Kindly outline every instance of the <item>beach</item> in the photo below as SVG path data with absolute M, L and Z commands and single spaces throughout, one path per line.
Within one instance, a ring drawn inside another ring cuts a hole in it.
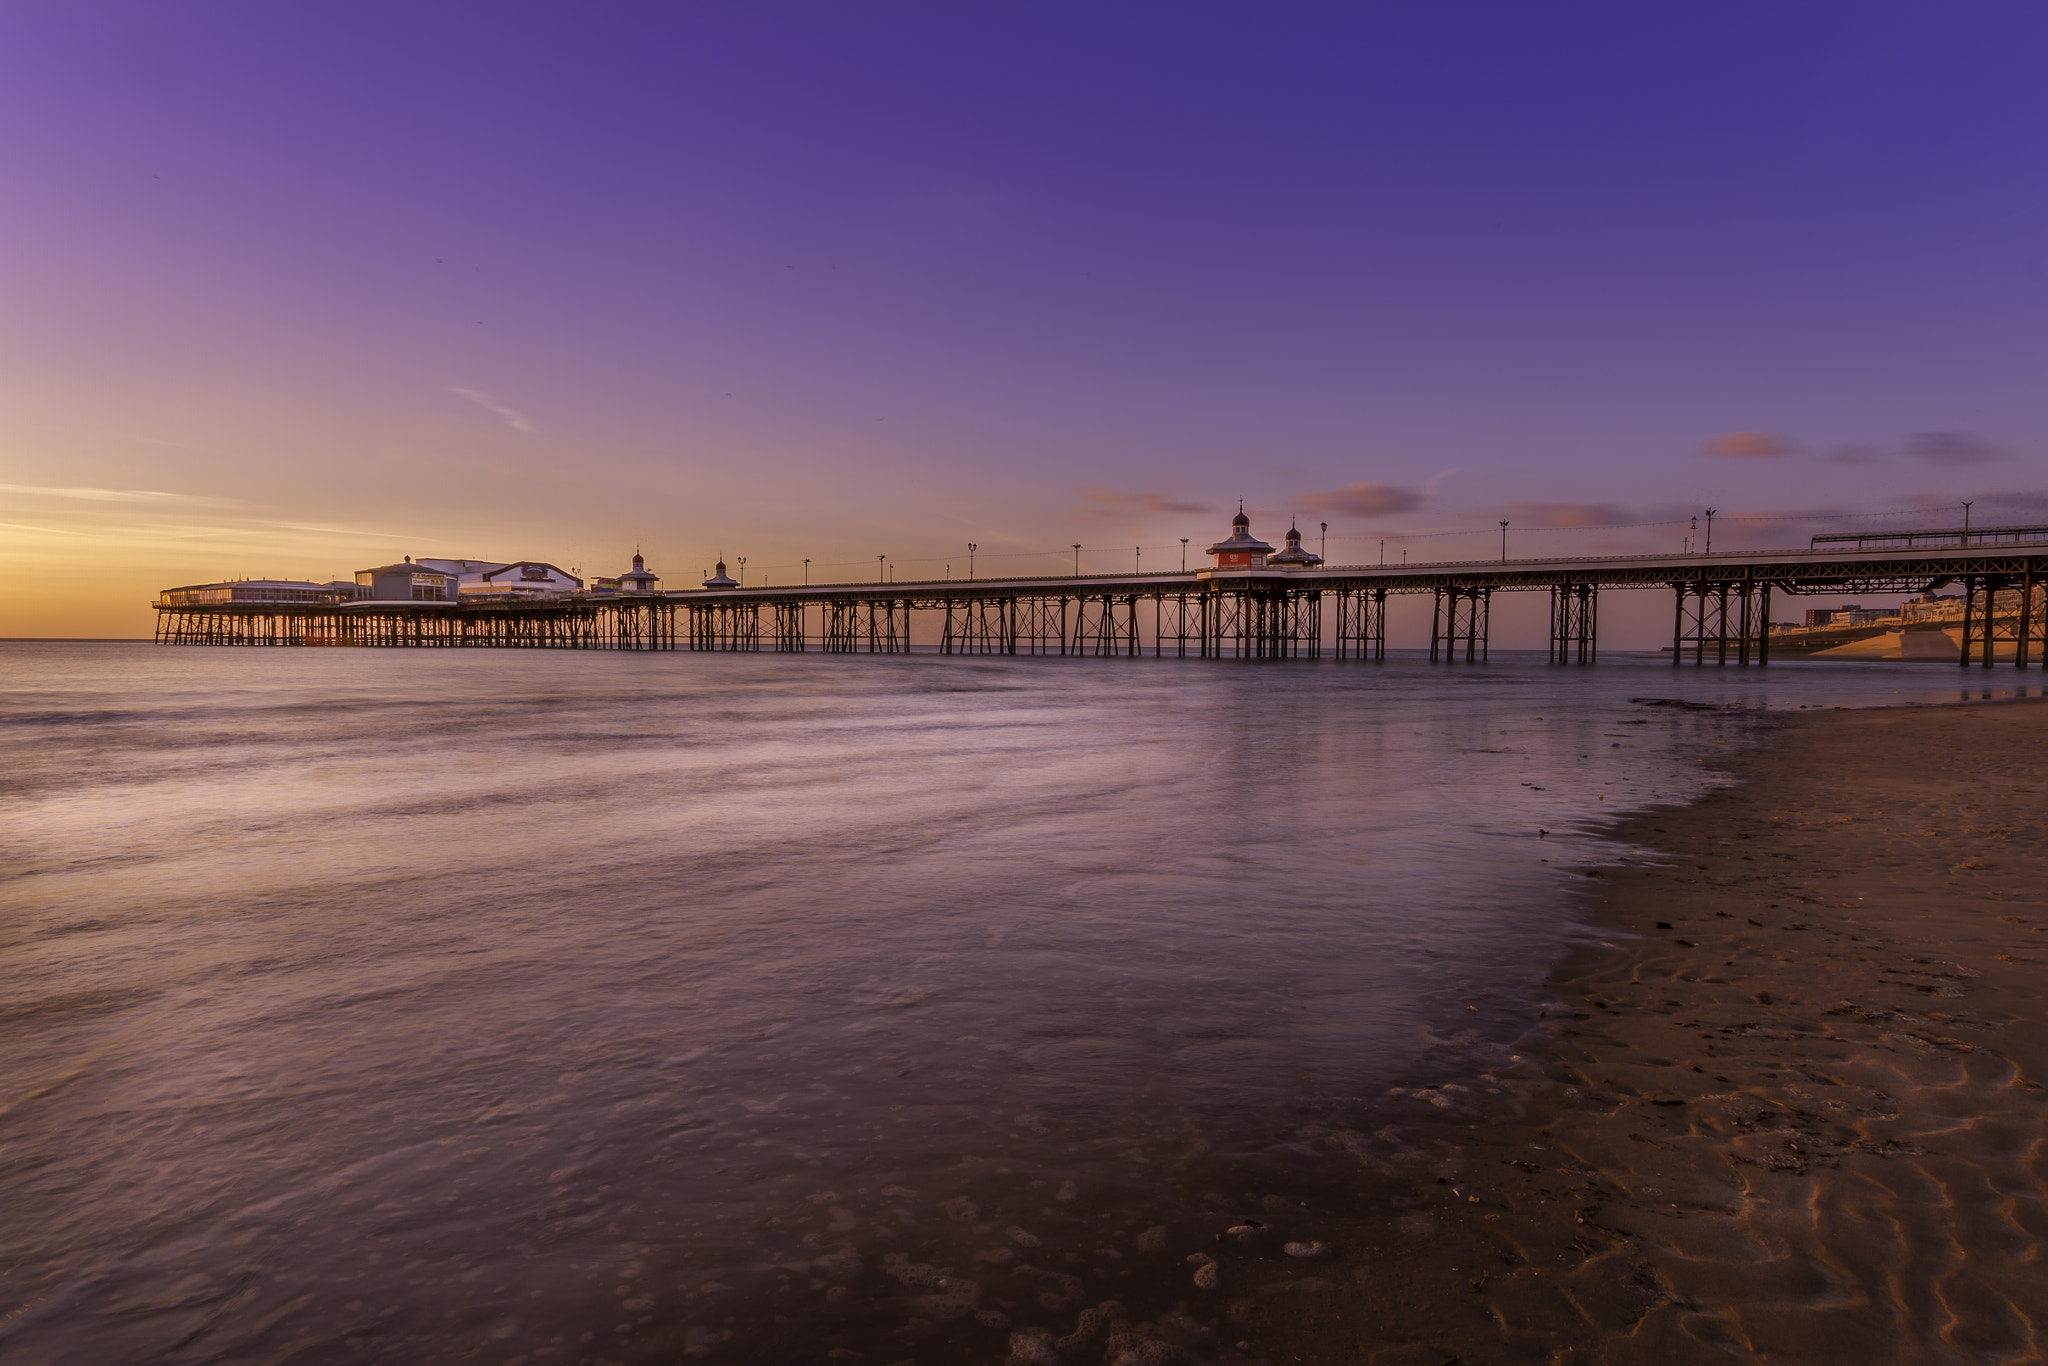
M 1348 1270 L 1268 1284 L 1235 1308 L 1270 1360 L 1396 1362 L 2010 1362 L 2041 1360 L 2040 1317 L 2048 1299 L 2041 1080 L 2048 1075 L 2048 917 L 2042 910 L 2048 705 L 2031 700 L 1774 716 L 1756 746 L 1724 760 L 1738 782 L 1688 807 L 1646 810 L 1618 827 L 1615 863 L 1585 870 L 1595 942 L 1571 953 L 1551 971 L 1547 1003 L 1505 1067 L 1417 1096 L 1411 1115 L 1357 1142 L 1382 1209 L 1358 1224 Z
M 1307 671 L 1280 690 L 1254 670 L 1075 671 L 1039 663 L 818 661 L 473 652 L 220 653 L 15 646 L 9 833 L 21 860 L 6 899 L 9 1077 L 0 1352 L 11 1361 L 281 1360 L 1122 1363 L 2024 1359 L 2039 1181 L 2028 1169 L 2040 1012 L 2027 902 L 2038 808 L 2036 704 L 1954 704 L 1956 675 L 1880 665 L 1687 672 L 1625 663 L 1570 676 L 1543 664 Z M 1289 801 L 1246 803 L 1214 773 L 1287 773 Z M 415 697 L 502 696 L 451 724 Z

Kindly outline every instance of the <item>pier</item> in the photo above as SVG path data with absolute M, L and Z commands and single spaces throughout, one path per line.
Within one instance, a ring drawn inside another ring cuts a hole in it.
M 1212 546 L 1217 565 L 1187 571 L 743 588 L 718 573 L 711 587 L 670 592 L 646 587 L 520 600 L 351 600 L 338 589 L 328 601 L 269 601 L 250 593 L 231 601 L 192 601 L 195 590 L 167 590 L 157 602 L 157 642 L 169 644 L 592 649 L 895 654 L 917 647 L 944 654 L 1371 661 L 1387 656 L 1387 601 L 1401 595 L 1431 595 L 1428 657 L 1437 662 L 1481 662 L 1488 656 L 1492 599 L 1499 593 L 1543 593 L 1549 596 L 1549 657 L 1557 665 L 1596 663 L 1600 595 L 1612 591 L 1660 591 L 1671 595 L 1673 665 L 1762 666 L 1770 663 L 1773 595 L 1918 593 L 1955 585 L 1963 596 L 1959 663 L 1989 668 L 2005 643 L 2017 668 L 2048 660 L 2048 615 L 2033 608 L 2035 582 L 2048 582 L 2048 528 L 1987 528 L 1968 532 L 1930 532 L 1869 545 L 1827 541 L 1800 550 L 1358 566 L 1283 561 L 1289 552 L 1232 555 Z

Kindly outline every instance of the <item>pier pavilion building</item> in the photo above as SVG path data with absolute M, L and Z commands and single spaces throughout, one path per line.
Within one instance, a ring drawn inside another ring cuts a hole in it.
M 204 607 L 236 605 L 331 605 L 352 601 L 364 595 L 357 584 L 342 581 L 322 582 L 255 579 L 161 589 L 156 604 L 160 608 Z
M 403 563 L 356 571 L 356 584 L 368 590 L 363 596 L 372 601 L 452 602 L 458 599 L 459 576 L 416 563 L 408 556 Z
M 548 562 L 520 561 L 495 567 L 460 581 L 459 595 L 461 601 L 532 601 L 569 597 L 584 590 L 584 580 Z

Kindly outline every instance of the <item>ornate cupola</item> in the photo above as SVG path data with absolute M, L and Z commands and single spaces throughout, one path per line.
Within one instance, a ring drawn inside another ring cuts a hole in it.
M 1267 563 L 1272 566 L 1295 568 L 1313 567 L 1322 563 L 1322 557 L 1303 549 L 1301 542 L 1301 533 L 1297 527 L 1291 524 L 1285 538 L 1286 544 L 1285 549 L 1270 556 Z
M 660 578 L 646 571 L 643 557 L 637 550 L 632 559 L 632 569 L 619 577 L 619 588 L 622 593 L 648 594 L 659 590 Z
M 738 588 L 737 582 L 728 576 L 726 563 L 720 558 L 717 562 L 714 574 L 704 581 L 704 588 L 716 590 Z
M 1240 568 L 1256 569 L 1265 567 L 1268 558 L 1273 552 L 1273 546 L 1252 537 L 1249 529 L 1250 520 L 1241 507 L 1232 522 L 1232 531 L 1228 538 L 1209 547 L 1208 551 L 1214 558 L 1214 566 L 1219 569 Z

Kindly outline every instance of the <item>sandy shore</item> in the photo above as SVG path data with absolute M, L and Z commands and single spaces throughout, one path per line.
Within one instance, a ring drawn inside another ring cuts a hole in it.
M 2048 1160 L 2042 1141 L 2048 1113 L 2048 910 L 2048 703 L 2027 701 L 1770 718 L 1766 743 L 1728 763 L 1744 781 L 1693 806 L 1634 817 L 1616 837 L 1657 852 L 1596 871 L 1591 920 L 1606 942 L 1572 954 L 1551 973 L 1548 1007 L 1512 1057 L 1458 1087 L 1415 1093 L 1412 1113 L 1373 1133 L 1326 1136 L 1364 1162 L 1374 1214 L 1356 1221 L 1326 1267 L 1259 1286 L 1231 1309 L 1253 1355 L 1281 1362 L 2011 1362 L 2043 1360 L 2048 1303 Z

